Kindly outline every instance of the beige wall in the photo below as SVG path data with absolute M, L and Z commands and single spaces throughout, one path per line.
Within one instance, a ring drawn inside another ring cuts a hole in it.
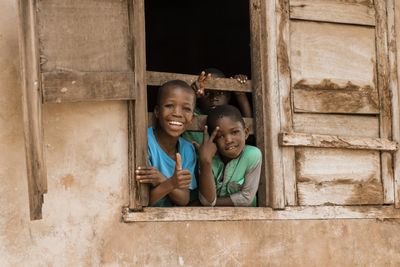
M 18 82 L 18 53 L 16 9 L 14 0 L 2 0 L 0 6 L 0 203 L 0 266 L 211 266 L 215 265 L 238 266 L 400 266 L 400 220 L 356 220 L 296 221 L 143 223 L 125 224 L 120 222 L 120 209 L 127 201 L 127 156 L 126 105 L 122 102 L 46 105 L 44 109 L 44 127 L 48 172 L 49 193 L 45 197 L 43 220 L 31 222 L 29 218 L 21 107 L 20 100 L 21 94 Z

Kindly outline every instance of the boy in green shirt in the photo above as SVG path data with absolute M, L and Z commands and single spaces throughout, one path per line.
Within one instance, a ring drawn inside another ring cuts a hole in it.
M 231 105 L 217 106 L 207 117 L 207 123 L 204 130 L 204 139 L 201 145 L 194 142 L 199 154 L 200 169 L 199 190 L 199 198 L 201 203 L 206 206 L 257 206 L 256 195 L 259 183 L 262 161 L 261 152 L 257 147 L 246 145 L 245 142 L 249 134 L 249 130 L 245 125 L 239 110 Z

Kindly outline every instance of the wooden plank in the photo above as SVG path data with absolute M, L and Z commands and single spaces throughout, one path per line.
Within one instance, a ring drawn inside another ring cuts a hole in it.
M 391 151 L 396 151 L 398 148 L 398 144 L 395 142 L 387 139 L 381 138 L 355 137 L 344 136 L 326 135 L 313 134 L 292 132 L 291 133 L 283 132 L 279 134 L 279 141 L 280 145 L 285 146 L 294 146 L 328 148 L 340 148 L 349 149 L 368 150 Z
M 42 219 L 42 214 L 43 194 L 47 192 L 47 182 L 45 160 L 43 144 L 43 136 L 41 99 L 40 82 L 38 45 L 36 23 L 36 0 L 18 0 L 19 32 L 21 63 L 22 110 L 23 112 L 24 132 L 27 174 L 29 198 L 30 220 Z
M 199 131 L 199 132 L 203 131 L 205 123 L 206 123 L 207 116 L 205 115 L 198 115 L 200 116 L 195 116 L 191 124 L 188 126 L 187 131 Z M 254 134 L 253 119 L 254 118 L 243 118 L 245 123 L 246 127 L 250 128 L 249 129 L 250 134 Z M 149 111 L 148 116 L 148 121 L 149 127 L 153 127 L 155 124 L 155 118 L 153 113 Z
M 389 66 L 388 49 L 388 35 L 387 12 L 386 1 L 375 1 L 376 19 L 376 33 L 377 67 L 377 87 L 379 92 L 380 102 L 380 137 L 383 138 L 392 139 L 392 124 L 391 89 L 389 86 L 389 74 L 390 70 Z M 392 154 L 386 152 L 382 152 L 381 157 L 382 179 L 385 196 L 385 203 L 389 204 L 394 202 L 394 185 L 393 162 Z
M 277 33 L 278 45 L 277 49 L 278 61 L 278 75 L 280 98 L 280 109 L 281 131 L 293 131 L 293 111 L 291 103 L 291 88 L 290 65 L 290 44 L 289 21 L 289 0 L 276 0 L 277 11 Z M 282 153 L 283 170 L 285 197 L 286 205 L 297 205 L 297 195 L 295 171 L 295 153 L 293 147 L 281 147 Z
M 146 81 L 147 85 L 159 86 L 170 80 L 182 80 L 186 82 L 190 85 L 198 79 L 198 75 L 194 75 L 174 73 L 159 72 L 151 71 L 146 71 Z M 252 93 L 252 84 L 250 79 L 244 84 L 238 83 L 235 79 L 223 78 L 211 78 L 206 84 L 207 89 L 220 90 L 234 91 L 247 92 Z
M 277 46 L 278 48 L 277 32 L 276 3 L 273 1 L 261 1 L 262 23 L 261 28 L 261 40 L 264 44 L 262 52 L 261 56 L 266 56 L 261 70 L 267 74 L 266 79 L 261 81 L 265 83 L 262 99 L 262 103 L 258 102 L 258 105 L 264 105 L 265 119 L 263 127 L 270 129 L 262 134 L 267 135 L 264 151 L 271 156 L 266 159 L 268 163 L 270 183 L 270 200 L 272 208 L 277 209 L 283 209 L 285 205 L 284 176 L 283 169 L 283 159 L 280 147 L 276 139 L 281 127 L 280 116 L 276 116 L 280 111 L 280 107 L 279 100 L 280 94 L 277 57 Z M 260 115 L 256 112 L 256 118 Z M 259 100 L 258 96 L 255 101 Z M 266 23 L 262 20 L 265 19 Z M 253 94 L 253 99 L 255 98 Z
M 253 89 L 253 103 L 254 109 L 256 130 L 255 128 L 257 146 L 263 153 L 263 166 L 259 190 L 259 206 L 269 205 L 275 209 L 281 209 L 285 207 L 282 157 L 280 148 L 277 142 L 276 137 L 280 129 L 280 117 L 275 115 L 280 113 L 277 61 L 277 47 L 275 1 L 270 1 L 250 0 L 251 34 L 251 52 Z
M 267 126 L 267 107 L 263 104 L 265 98 L 266 90 L 266 72 L 263 70 L 266 70 L 264 54 L 265 46 L 262 30 L 267 30 L 261 25 L 265 25 L 265 10 L 262 8 L 260 0 L 249 0 L 250 20 L 251 63 L 253 86 L 253 110 L 255 115 L 255 131 L 257 147 L 262 151 L 262 159 L 264 163 L 262 166 L 258 194 L 258 205 L 263 207 L 271 205 L 270 198 L 271 200 L 270 191 L 271 186 L 270 182 L 271 178 L 270 161 L 271 156 L 268 152 L 268 138 L 269 134 Z
M 134 81 L 134 72 L 47 72 L 42 74 L 42 86 L 44 102 L 54 102 L 58 103 L 63 102 L 92 101 L 111 100 L 126 100 L 135 98 Z
M 394 6 L 392 0 L 388 1 L 388 14 L 389 18 L 394 17 L 394 22 L 389 19 L 388 26 L 390 30 L 390 38 L 389 40 L 391 45 L 390 48 L 389 58 L 391 66 L 391 81 L 390 85 L 392 89 L 392 107 L 393 115 L 392 119 L 393 123 L 392 127 L 393 133 L 393 140 L 399 142 L 400 142 L 400 94 L 398 84 L 398 80 L 400 76 L 400 68 L 397 67 L 398 61 L 400 57 L 400 40 L 391 38 L 395 37 L 399 38 L 400 34 L 400 1 L 395 1 Z M 399 150 L 394 153 L 394 189 L 395 197 L 394 201 L 396 208 L 400 208 L 400 152 Z M 395 44 L 395 47 L 392 45 Z M 393 34 L 393 30 L 395 31 Z M 396 71 L 396 73 L 392 72 Z
M 145 208 L 143 212 L 131 212 L 127 208 L 123 214 L 123 221 L 127 223 L 136 222 L 149 222 L 194 221 L 243 221 L 288 220 L 317 220 L 340 219 L 372 219 L 376 220 L 395 219 L 400 219 L 400 210 L 395 209 L 391 206 L 314 206 L 288 207 L 284 210 L 273 210 L 270 208 L 255 208 L 233 207 L 217 207 L 209 208 L 205 207 L 167 208 Z
M 323 149 L 304 148 L 300 149 L 296 149 L 296 163 L 299 201 L 300 205 L 342 205 L 365 204 L 383 204 L 383 187 L 381 182 L 380 169 L 380 161 L 379 152 L 335 149 Z
M 371 98 L 378 103 L 378 95 L 375 83 L 375 65 L 376 60 L 375 37 L 375 33 L 374 28 L 351 25 L 297 21 L 291 21 L 290 33 L 291 49 L 291 70 L 292 84 L 296 89 L 351 91 L 361 91 L 364 93 L 371 91 L 371 96 L 363 96 Z
M 377 96 L 372 88 L 367 87 L 365 88 L 358 88 L 355 90 L 327 90 L 321 89 L 319 90 L 307 89 L 294 89 L 294 112 L 305 113 L 328 113 L 361 114 L 379 114 L 379 104 Z M 295 88 L 300 88 L 298 85 L 294 85 Z
M 290 18 L 294 19 L 309 20 L 338 23 L 355 24 L 375 26 L 375 12 L 373 4 L 373 0 L 369 0 L 365 1 L 361 0 L 357 1 L 327 0 L 290 0 Z
M 296 159 L 297 181 L 300 182 L 312 182 L 316 184 L 331 182 L 347 184 L 352 183 L 372 182 L 376 183 L 380 182 L 380 163 L 379 152 L 375 151 L 334 149 L 312 148 L 296 148 Z
M 38 8 L 40 40 L 41 48 L 42 70 L 47 72 L 52 71 L 130 71 L 130 56 L 128 8 L 128 0 L 115 1 L 103 0 L 68 0 L 64 1 L 42 0 L 38 2 Z
M 307 206 L 312 205 L 366 205 L 383 204 L 383 188 L 381 183 L 375 183 L 341 184 L 324 183 L 320 184 L 308 183 L 298 183 L 298 192 L 299 204 Z
M 317 114 L 295 113 L 293 118 L 294 130 L 295 132 L 299 132 L 317 134 L 323 134 L 345 136 L 379 138 L 379 120 L 377 116 L 342 115 L 336 114 Z
M 136 101 L 128 101 L 128 117 L 129 125 L 128 134 L 130 151 L 128 151 L 130 160 L 128 161 L 130 188 L 130 202 L 129 207 L 133 210 L 140 210 L 143 206 L 147 206 L 149 201 L 149 186 L 146 184 L 139 184 L 136 180 L 134 173 L 136 166 L 147 166 L 147 129 L 148 125 L 146 113 L 147 113 L 147 92 L 145 66 L 146 66 L 145 47 L 145 35 L 144 0 L 133 0 L 129 2 L 130 37 L 132 44 L 131 59 L 132 57 L 132 65 L 135 75 Z

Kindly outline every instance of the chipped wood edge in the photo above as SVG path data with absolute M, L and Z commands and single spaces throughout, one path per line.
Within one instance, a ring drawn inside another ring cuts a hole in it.
M 387 139 L 381 138 L 355 137 L 328 135 L 313 134 L 292 132 L 283 132 L 279 134 L 279 142 L 281 146 L 294 146 L 324 148 L 339 148 L 348 149 L 369 150 L 388 151 L 392 152 L 397 150 L 398 146 L 397 142 L 391 141 Z
M 129 145 L 128 156 L 129 160 L 128 164 L 129 174 L 129 191 L 130 201 L 129 208 L 133 210 L 140 210 L 143 206 L 147 206 L 149 201 L 149 189 L 148 185 L 137 183 L 134 172 L 137 166 L 143 166 L 147 165 L 147 115 L 147 98 L 146 75 L 145 71 L 146 67 L 145 48 L 144 7 L 144 0 L 129 0 L 128 2 L 132 53 L 131 54 L 131 61 L 135 77 L 134 84 L 136 91 L 136 100 L 128 102 L 128 133 Z
M 388 33 L 387 9 L 386 0 L 374 1 L 376 17 L 376 31 L 377 75 L 377 83 L 380 100 L 380 138 L 392 139 L 392 114 L 390 84 L 389 78 L 390 66 L 389 68 Z M 384 203 L 389 204 L 394 203 L 394 185 L 393 162 L 392 154 L 385 152 L 381 152 L 381 166 L 382 180 L 384 191 Z
M 190 85 L 198 79 L 197 75 L 174 73 L 147 71 L 146 74 L 146 81 L 147 85 L 155 86 L 159 86 L 168 81 L 172 80 L 176 80 L 176 79 L 184 81 Z M 252 93 L 252 84 L 250 79 L 244 84 L 238 83 L 235 79 L 223 78 L 216 78 L 214 79 L 212 78 L 206 82 L 207 89 L 220 90 L 234 91 L 239 92 L 245 92 Z
M 393 140 L 399 142 L 400 142 L 400 94 L 398 84 L 398 80 L 400 76 L 400 68 L 397 67 L 398 61 L 398 56 L 400 52 L 400 42 L 396 38 L 400 38 L 400 25 L 396 24 L 396 21 L 400 21 L 400 10 L 396 10 L 395 2 L 392 0 L 388 0 L 387 4 L 388 24 L 388 30 L 389 53 L 390 77 L 389 84 L 392 94 L 392 126 Z M 393 162 L 394 184 L 394 202 L 396 208 L 400 208 L 400 152 L 398 149 L 393 155 Z
M 128 223 L 143 222 L 165 222 L 188 221 L 255 221 L 278 220 L 307 220 L 350 219 L 375 219 L 379 220 L 392 219 L 400 219 L 400 210 L 396 209 L 392 206 L 302 206 L 298 207 L 287 207 L 283 210 L 274 210 L 270 208 L 220 207 L 210 208 L 206 207 L 152 208 L 154 207 L 145 208 L 143 212 L 131 212 L 127 209 L 123 210 L 122 218 L 124 222 Z
M 41 106 L 42 104 L 42 97 L 40 88 L 40 74 L 39 55 L 36 22 L 36 0 L 18 0 L 19 32 L 19 38 L 21 61 L 21 78 L 23 116 L 27 174 L 29 196 L 30 216 L 30 220 L 37 220 L 42 218 L 42 214 L 43 194 L 47 192 L 47 179 L 43 141 L 42 112 Z
M 282 131 L 293 131 L 293 109 L 291 99 L 290 47 L 290 40 L 289 25 L 290 21 L 289 16 L 289 0 L 277 0 L 276 3 L 278 12 L 277 17 L 278 47 L 277 45 L 278 54 L 278 75 L 280 98 L 281 130 Z M 298 204 L 297 199 L 296 177 L 295 166 L 295 152 L 293 147 L 281 147 L 282 152 L 283 172 L 285 197 L 286 205 L 294 206 Z

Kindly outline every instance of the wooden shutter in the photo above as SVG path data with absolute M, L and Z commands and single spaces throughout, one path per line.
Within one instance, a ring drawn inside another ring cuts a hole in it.
M 393 7 L 392 0 L 347 1 L 331 0 L 280 0 L 271 5 L 272 15 L 276 9 L 276 31 L 277 81 L 275 85 L 279 84 L 280 128 L 281 161 L 284 177 L 285 205 L 359 205 L 392 204 L 395 197 L 392 153 L 397 149 L 397 143 L 392 140 L 392 91 L 395 84 L 391 81 L 388 42 L 391 37 L 388 33 L 388 4 Z
M 147 204 L 146 188 L 141 195 L 134 179 L 134 164 L 145 164 L 147 151 L 147 120 L 145 114 L 147 110 L 147 102 L 145 80 L 144 9 L 142 0 L 74 0 L 62 1 L 40 0 L 19 0 L 19 10 L 23 83 L 23 99 L 26 147 L 30 201 L 31 219 L 40 219 L 43 195 L 46 191 L 46 175 L 43 148 L 41 104 L 49 102 L 101 101 L 110 100 L 128 100 L 129 126 L 129 170 L 131 198 L 130 207 L 135 209 Z

